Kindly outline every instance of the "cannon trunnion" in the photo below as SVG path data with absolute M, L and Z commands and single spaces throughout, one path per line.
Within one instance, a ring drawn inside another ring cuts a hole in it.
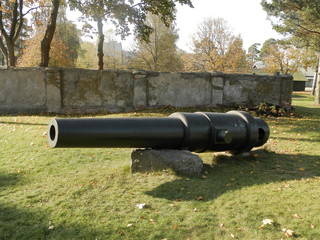
M 241 111 L 230 111 L 226 113 L 197 112 L 195 113 L 174 113 L 167 117 L 157 118 L 94 118 L 60 119 L 51 119 L 49 126 L 49 130 L 48 138 L 50 147 L 65 147 L 63 148 L 76 147 L 84 148 L 91 147 L 110 147 L 166 149 L 187 149 L 194 152 L 213 151 L 223 151 L 244 152 L 249 151 L 254 147 L 262 146 L 268 140 L 269 134 L 269 128 L 265 121 L 259 118 L 252 117 L 249 113 Z

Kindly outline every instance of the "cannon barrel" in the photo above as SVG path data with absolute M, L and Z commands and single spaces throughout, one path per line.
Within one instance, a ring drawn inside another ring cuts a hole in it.
M 268 140 L 269 134 L 269 128 L 265 121 L 259 118 L 252 117 L 249 113 L 241 111 L 230 111 L 226 113 L 197 112 L 195 113 L 174 113 L 167 117 L 151 118 L 88 118 L 66 119 L 51 119 L 48 131 L 48 138 L 50 147 L 62 147 L 66 148 L 71 147 L 113 147 L 136 148 L 171 149 L 187 149 L 194 152 L 213 151 L 225 151 L 242 152 L 249 151 L 254 147 L 262 146 Z

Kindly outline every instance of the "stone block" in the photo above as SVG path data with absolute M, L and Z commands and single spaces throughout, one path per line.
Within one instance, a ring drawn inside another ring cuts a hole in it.
M 221 90 L 214 90 L 213 88 L 212 93 L 212 100 L 211 102 L 212 106 L 219 106 L 223 105 L 223 91 Z
M 223 78 L 221 77 L 212 77 L 212 86 L 215 87 L 220 87 L 222 90 L 224 83 Z
M 60 73 L 58 70 L 50 69 L 46 69 L 46 90 L 47 96 L 46 102 L 47 108 L 47 112 L 55 112 L 57 113 L 61 111 L 61 86 L 60 79 L 61 81 Z
M 170 168 L 178 174 L 189 176 L 199 176 L 201 173 L 203 165 L 203 161 L 199 156 L 192 153 L 186 150 L 179 150 L 163 149 L 159 150 L 149 149 L 134 149 L 131 154 L 131 161 L 132 159 L 131 168 L 131 173 L 141 172 L 160 171 Z
M 138 109 L 141 108 L 145 108 L 147 104 L 147 79 L 145 78 L 141 78 L 139 79 L 135 79 L 133 82 L 133 107 Z

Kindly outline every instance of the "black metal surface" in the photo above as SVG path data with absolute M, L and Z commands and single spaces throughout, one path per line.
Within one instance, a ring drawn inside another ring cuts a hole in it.
M 68 119 L 52 119 L 49 124 L 49 132 L 48 137 L 50 147 L 115 147 L 138 148 L 171 149 L 187 149 L 194 152 L 213 151 L 227 151 L 240 152 L 249 151 L 254 147 L 261 146 L 268 140 L 269 134 L 269 127 L 261 118 L 254 118 L 248 113 L 240 111 L 231 111 L 226 113 L 210 113 L 206 112 L 186 113 L 173 113 L 169 117 L 161 118 L 90 118 Z

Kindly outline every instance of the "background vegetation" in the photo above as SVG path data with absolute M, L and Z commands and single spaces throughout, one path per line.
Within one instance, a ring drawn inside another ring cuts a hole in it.
M 184 4 L 192 7 L 191 0 L 132 1 L 114 0 L 110 1 L 102 0 L 79 1 L 71 0 L 17 0 L 5 1 L 1 0 L 0 5 L 0 61 L 9 66 L 20 66 L 24 67 L 39 66 L 79 67 L 101 69 L 108 68 L 123 69 L 134 68 L 157 71 L 212 71 L 235 72 L 250 72 L 250 68 L 263 64 L 267 72 L 271 74 L 278 72 L 284 74 L 292 74 L 300 68 L 315 68 L 318 64 L 319 34 L 319 4 L 314 0 L 288 1 L 284 3 L 278 0 L 268 1 L 262 1 L 261 4 L 272 20 L 277 19 L 274 24 L 275 29 L 287 37 L 281 40 L 270 39 L 263 43 L 260 49 L 260 43 L 255 43 L 246 51 L 243 47 L 242 36 L 235 36 L 228 23 L 225 19 L 217 18 L 207 18 L 195 29 L 189 31 L 192 36 L 191 44 L 192 52 L 186 52 L 177 48 L 176 43 L 179 37 L 175 25 L 175 4 Z M 129 49 L 123 50 L 120 42 L 116 41 L 114 35 L 120 35 L 123 39 L 133 32 L 137 42 Z M 69 21 L 67 15 L 67 9 L 76 10 L 82 13 L 78 20 L 84 23 L 82 31 L 78 30 L 76 24 Z M 112 22 L 117 29 L 114 33 L 104 32 L 103 27 L 105 22 Z M 93 38 L 97 37 L 97 42 L 82 42 L 84 36 Z

